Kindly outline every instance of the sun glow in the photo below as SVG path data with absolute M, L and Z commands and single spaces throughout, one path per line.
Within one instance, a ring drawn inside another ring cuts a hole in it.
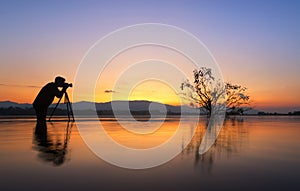
M 180 105 L 181 101 L 180 98 L 176 92 L 171 87 L 164 83 L 157 80 L 147 80 L 137 85 L 131 92 L 129 98 L 129 100 L 146 100 L 150 101 L 159 102 L 166 104 L 176 105 Z

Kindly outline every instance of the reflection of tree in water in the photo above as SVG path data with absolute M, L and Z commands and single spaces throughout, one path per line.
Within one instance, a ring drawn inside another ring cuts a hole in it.
M 224 124 L 220 132 L 216 141 L 207 152 L 201 155 L 199 153 L 199 147 L 202 140 L 205 134 L 208 121 L 204 122 L 200 122 L 195 132 L 195 134 L 191 141 L 183 152 L 183 154 L 189 155 L 194 154 L 195 156 L 195 165 L 201 164 L 202 169 L 208 172 L 211 172 L 213 165 L 214 161 L 225 157 L 229 158 L 232 154 L 237 153 L 244 147 L 245 141 L 247 141 L 248 134 L 248 130 L 243 124 L 243 119 L 234 117 L 232 118 L 225 119 Z
M 34 144 L 33 149 L 39 151 L 38 156 L 38 158 L 45 162 L 51 162 L 56 166 L 62 165 L 66 160 L 66 155 L 68 151 L 67 147 L 70 137 L 72 126 L 72 122 L 71 124 L 67 123 L 66 128 L 64 133 L 60 132 L 62 131 L 55 132 L 55 127 L 53 127 L 52 131 L 48 131 L 46 123 L 37 123 L 35 128 L 34 137 Z

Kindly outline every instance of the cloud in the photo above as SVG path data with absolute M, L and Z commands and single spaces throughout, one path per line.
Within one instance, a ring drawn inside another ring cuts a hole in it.
M 113 90 L 105 90 L 104 93 L 117 93 Z
M 24 85 L 10 84 L 6 84 L 0 83 L 0 86 L 15 87 L 22 87 L 37 88 L 42 88 L 40 86 L 30 85 Z

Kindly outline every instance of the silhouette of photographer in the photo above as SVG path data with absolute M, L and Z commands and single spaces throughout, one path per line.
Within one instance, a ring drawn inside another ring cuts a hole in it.
M 39 122 L 45 122 L 46 120 L 46 116 L 48 108 L 51 104 L 53 101 L 55 97 L 60 98 L 63 96 L 66 91 L 67 88 L 72 86 L 72 84 L 65 83 L 65 78 L 58 76 L 57 75 L 54 82 L 51 82 L 45 85 L 40 91 L 35 99 L 33 103 L 33 106 L 35 110 L 38 123 Z M 62 86 L 62 90 L 57 89 Z

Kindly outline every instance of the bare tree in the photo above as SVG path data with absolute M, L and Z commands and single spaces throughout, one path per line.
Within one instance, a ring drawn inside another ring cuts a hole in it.
M 202 67 L 199 69 L 193 71 L 194 75 L 194 83 L 192 84 L 186 79 L 181 85 L 181 90 L 187 90 L 183 94 L 185 99 L 189 101 L 192 106 L 199 107 L 205 109 L 208 113 L 210 115 L 214 106 L 226 102 L 226 109 L 227 113 L 236 113 L 243 114 L 244 110 L 245 110 L 244 106 L 249 104 L 249 97 L 246 93 L 247 88 L 239 85 L 232 84 L 228 82 L 224 84 L 219 81 L 221 80 L 216 80 L 212 73 L 212 71 L 210 68 Z
M 243 114 L 243 112 L 251 108 L 248 107 L 244 107 L 246 106 L 249 106 L 249 97 L 246 92 L 247 88 L 240 85 L 237 85 L 226 82 L 225 85 L 226 93 L 227 97 L 226 102 L 227 112 L 229 113 L 236 114 Z

